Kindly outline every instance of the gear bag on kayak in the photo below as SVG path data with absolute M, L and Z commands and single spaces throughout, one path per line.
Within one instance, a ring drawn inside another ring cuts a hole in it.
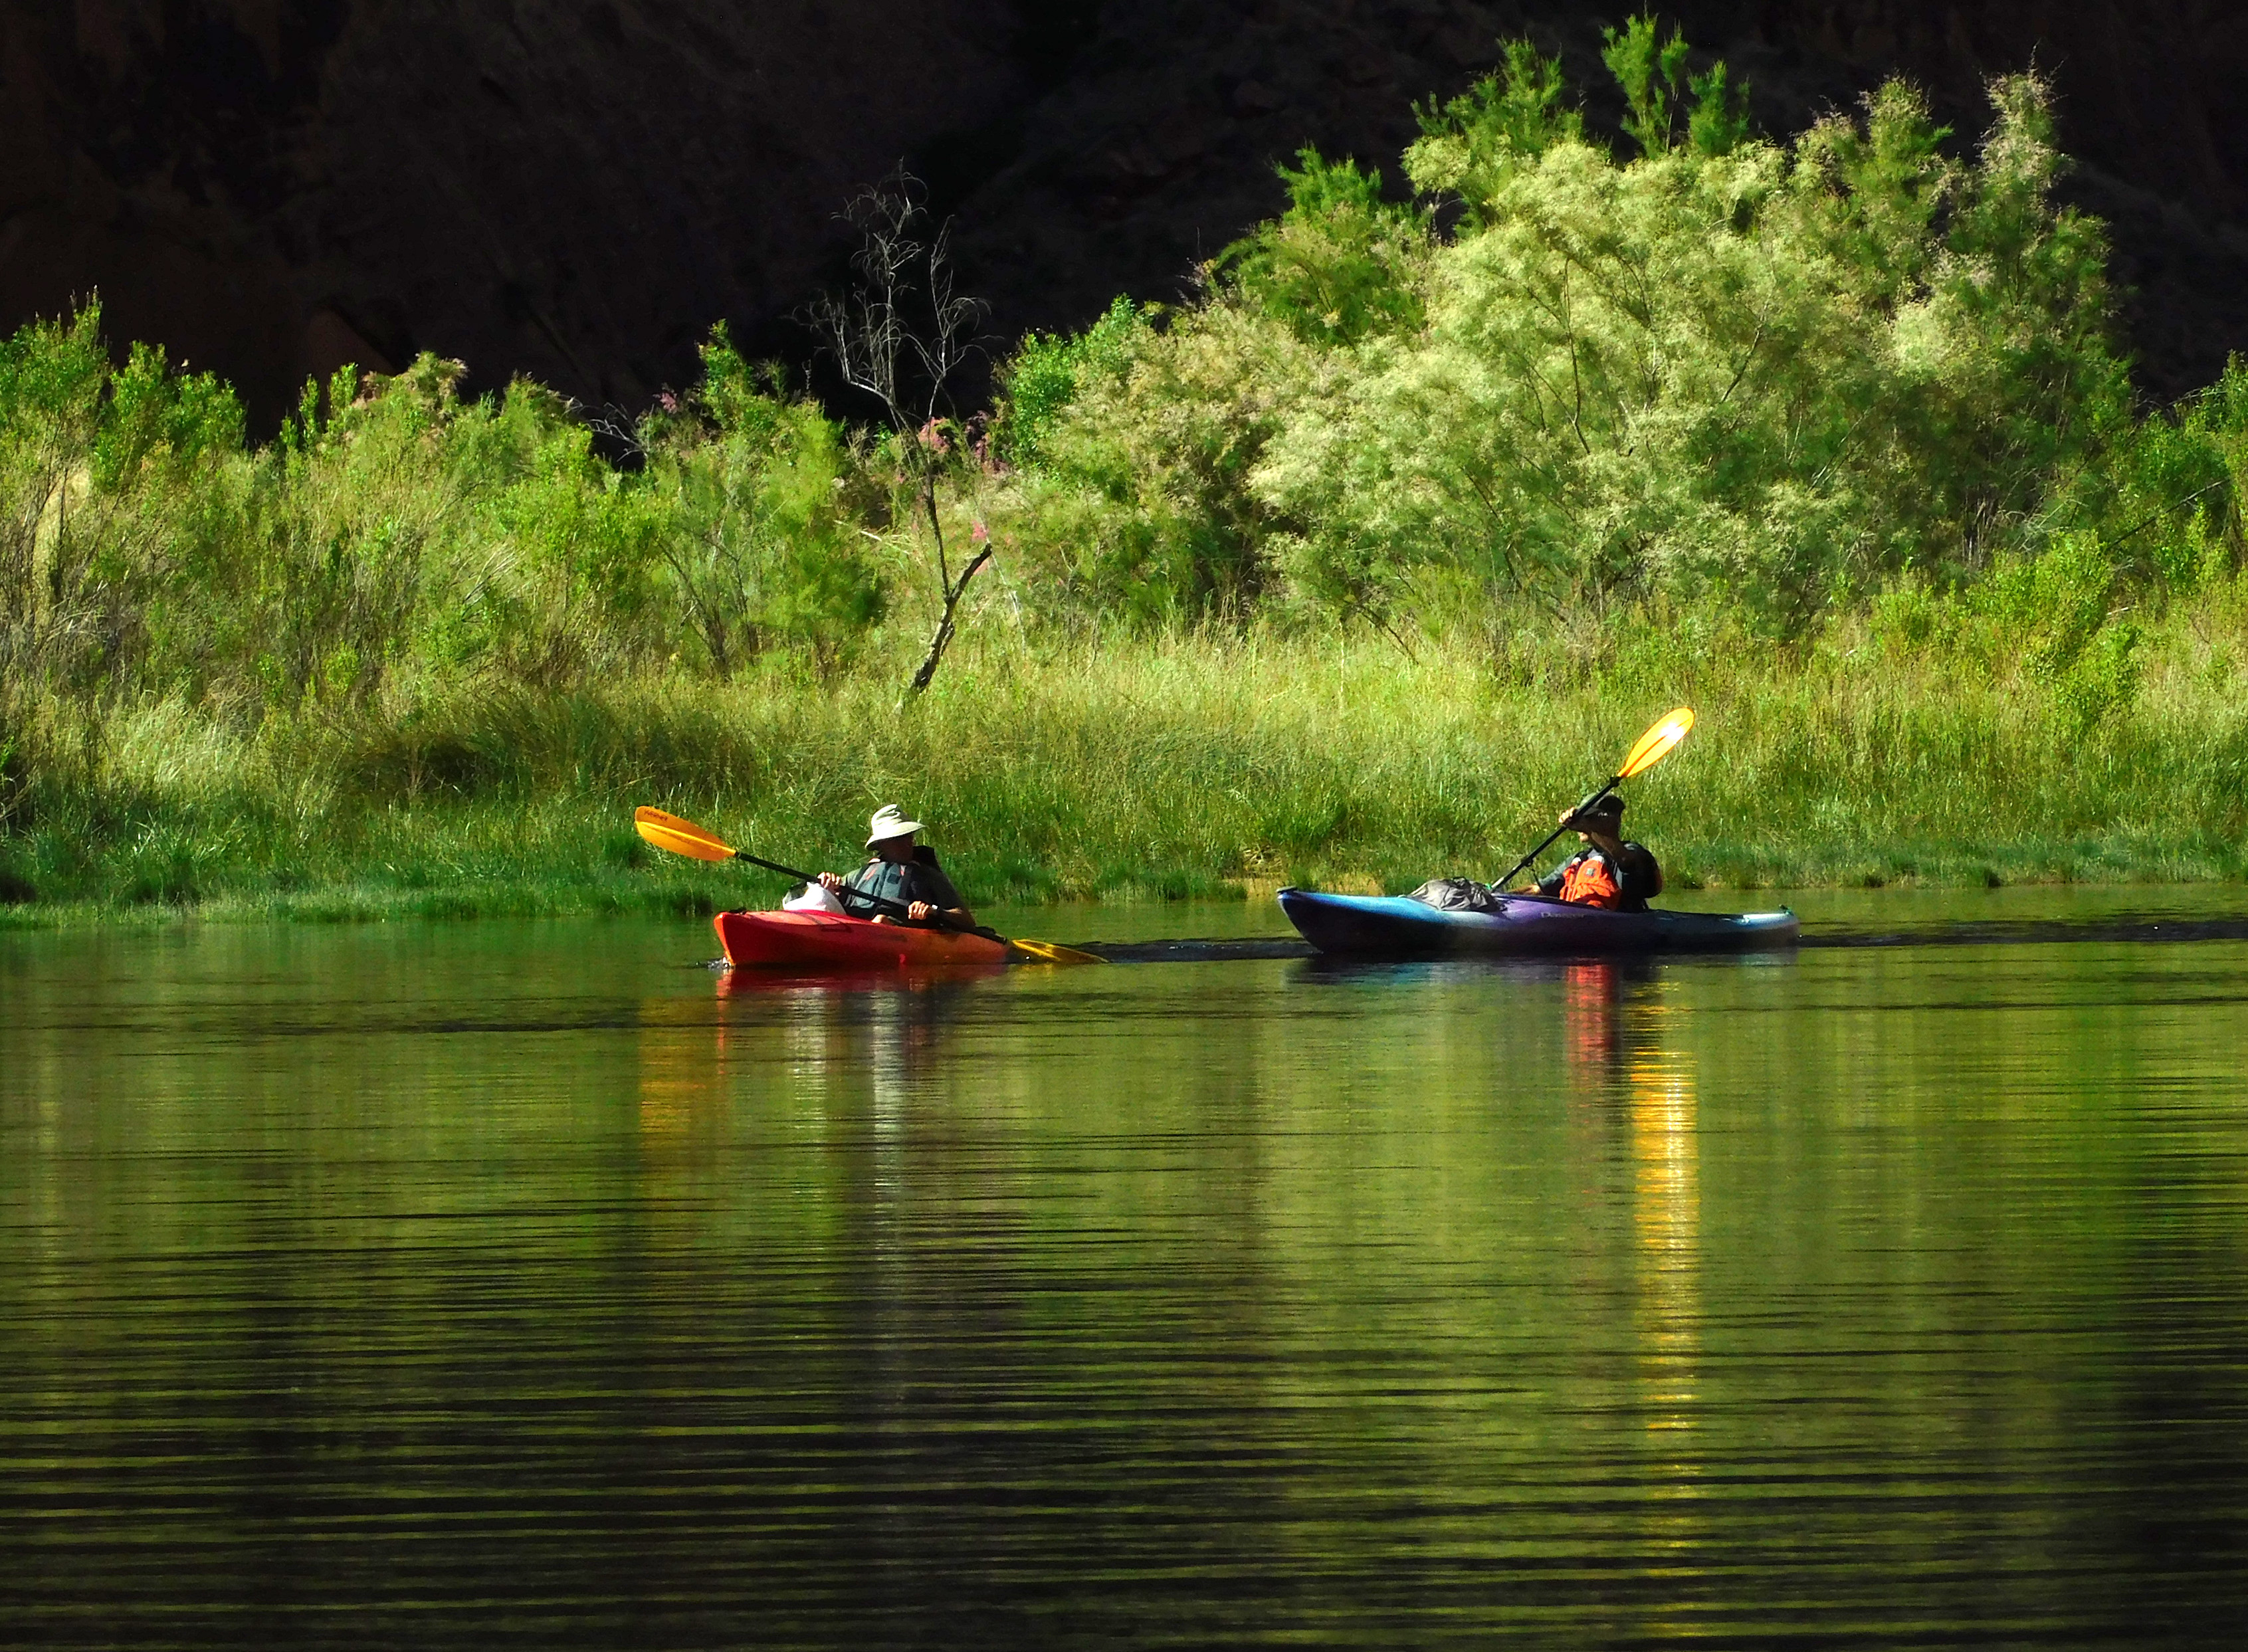
M 1429 880 L 1410 893 L 1408 898 L 1440 910 L 1454 911 L 1493 912 L 1503 909 L 1503 901 L 1491 887 L 1468 877 L 1446 877 Z

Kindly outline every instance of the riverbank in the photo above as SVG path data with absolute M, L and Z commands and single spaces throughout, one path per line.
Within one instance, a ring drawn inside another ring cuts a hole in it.
M 1119 302 L 1077 335 L 1028 337 L 997 370 L 990 408 L 942 419 L 943 375 L 904 394 L 895 335 L 833 339 L 839 353 L 889 351 L 848 408 L 825 408 L 712 330 L 700 380 L 621 425 L 529 382 L 463 401 L 464 365 L 425 354 L 392 377 L 338 373 L 270 440 L 255 440 L 229 387 L 104 338 L 96 304 L 0 340 L 0 923 L 166 921 L 174 913 L 333 919 L 692 909 L 773 899 L 777 880 L 661 860 L 630 831 L 635 804 L 665 806 L 785 863 L 849 865 L 874 808 L 895 801 L 928 821 L 963 892 L 979 904 L 1260 893 L 1281 883 L 1404 890 L 1434 874 L 1500 874 L 1670 705 L 1701 713 L 1691 743 L 1631 789 L 1628 824 L 1684 889 L 2227 880 L 2248 874 L 2247 362 L 2168 409 L 2139 403 L 2113 322 L 2103 228 L 2061 202 L 2050 96 L 2032 77 L 1994 83 L 1991 127 L 1970 159 L 1902 84 L 1792 137 L 1757 137 L 1720 72 L 1658 87 L 1684 47 L 1641 17 L 1607 41 L 1630 147 L 1588 141 L 1559 64 L 1517 41 L 1500 75 L 1421 118 L 1403 202 L 1355 162 L 1302 152 L 1283 172 L 1290 208 L 1213 259 L 1199 294 L 1175 306 Z M 871 232 L 920 221 L 912 185 L 854 206 Z M 962 310 L 946 304 L 906 355 L 950 361 Z M 909 282 L 950 293 L 932 225 Z M 865 291 L 833 313 L 894 313 Z
M 631 808 L 649 802 L 692 817 L 769 858 L 813 868 L 848 866 L 874 806 L 896 800 L 924 820 L 971 901 L 1134 901 L 1265 891 L 1279 883 L 1401 891 L 1438 872 L 1497 875 L 1669 704 L 1693 703 L 1702 722 L 1674 757 L 1628 788 L 1630 830 L 1658 849 L 1676 889 L 2233 880 L 2248 874 L 2242 842 L 2248 736 L 2237 604 L 2228 586 L 2149 630 L 2129 697 L 2087 723 L 2081 705 L 2025 668 L 1992 667 L 1964 635 L 1901 646 L 1866 626 L 1792 651 L 1695 629 L 1689 618 L 1612 632 L 1577 655 L 1558 638 L 1495 661 L 1485 639 L 1421 640 L 1413 655 L 1364 636 L 1182 638 L 1040 651 L 990 627 L 957 653 L 929 695 L 899 710 L 894 682 L 879 670 L 824 683 L 782 670 L 719 686 L 653 677 L 573 694 L 435 695 L 380 714 L 271 721 L 247 733 L 166 701 L 114 709 L 97 726 L 51 723 L 36 761 L 20 764 L 0 850 L 0 925 L 20 927 L 201 916 L 319 920 L 711 910 L 776 897 L 779 879 L 664 858 L 632 833 Z

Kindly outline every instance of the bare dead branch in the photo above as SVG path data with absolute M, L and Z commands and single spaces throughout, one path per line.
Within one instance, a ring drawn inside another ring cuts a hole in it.
M 805 319 L 846 384 L 878 402 L 894 438 L 896 453 L 932 537 L 939 578 L 942 614 L 927 657 L 911 682 L 910 694 L 926 689 L 954 632 L 956 608 L 971 578 L 993 554 L 987 543 L 954 579 L 936 497 L 949 449 L 940 422 L 948 408 L 949 382 L 976 348 L 987 305 L 957 293 L 949 222 L 930 225 L 922 182 L 901 168 L 854 199 L 842 214 L 860 233 L 860 246 L 851 261 L 855 280 L 847 294 L 824 294 L 811 304 Z

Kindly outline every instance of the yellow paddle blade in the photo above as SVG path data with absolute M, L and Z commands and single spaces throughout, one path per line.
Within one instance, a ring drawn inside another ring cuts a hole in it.
M 733 860 L 735 851 L 697 824 L 651 807 L 642 806 L 635 810 L 635 826 L 641 835 L 657 847 L 685 856 L 709 861 Z
M 1017 955 L 1016 962 L 1055 963 L 1106 963 L 1107 960 L 1088 952 L 1056 943 L 1013 937 L 1007 943 L 1011 951 Z
M 1648 730 L 1634 745 L 1625 759 L 1618 778 L 1623 779 L 1632 778 L 1655 765 L 1681 742 L 1694 725 L 1696 716 L 1691 708 L 1681 707 L 1671 710 Z

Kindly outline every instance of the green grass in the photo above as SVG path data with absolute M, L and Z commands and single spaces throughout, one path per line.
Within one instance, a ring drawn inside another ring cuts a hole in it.
M 2248 697 L 2241 694 L 2238 605 L 2230 587 L 2172 615 L 2152 633 L 2136 696 L 2080 734 L 2060 695 L 1964 644 L 1892 650 L 1856 632 L 1792 654 L 1725 635 L 1689 643 L 1686 627 L 1641 626 L 1600 638 L 1579 658 L 1559 641 L 1498 670 L 1481 648 L 1433 642 L 1409 661 L 1388 643 L 1322 638 L 1173 639 L 1040 653 L 990 626 L 962 648 L 929 695 L 900 712 L 887 672 L 822 684 L 784 673 L 718 686 L 649 679 L 586 693 L 438 697 L 388 715 L 299 721 L 244 735 L 168 702 L 113 711 L 92 742 L 57 711 L 28 770 L 20 763 L 0 853 L 0 926 L 165 921 L 182 914 L 311 921 L 705 910 L 776 895 L 779 879 L 665 858 L 633 834 L 630 808 L 646 801 L 686 814 L 771 858 L 812 868 L 852 865 L 870 811 L 894 800 L 924 819 L 971 901 L 1122 900 L 1258 892 L 1281 882 L 1402 890 L 1437 872 L 1499 873 L 1671 703 L 1694 703 L 1702 723 L 1676 755 L 1629 787 L 1631 829 L 1660 853 L 1677 888 L 2236 879 L 2248 874 Z

